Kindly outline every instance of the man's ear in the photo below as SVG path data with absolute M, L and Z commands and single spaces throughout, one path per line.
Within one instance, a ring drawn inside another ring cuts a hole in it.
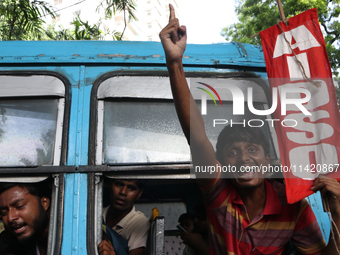
M 40 201 L 41 201 L 41 204 L 45 211 L 47 211 L 49 209 L 50 205 L 50 199 L 46 197 L 42 197 Z
M 143 189 L 140 189 L 139 193 L 136 199 L 137 200 L 140 198 L 143 192 Z

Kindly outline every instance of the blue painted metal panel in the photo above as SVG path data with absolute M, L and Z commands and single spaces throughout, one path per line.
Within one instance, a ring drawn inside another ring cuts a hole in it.
M 135 63 L 144 64 L 165 64 L 165 59 L 164 52 L 160 43 L 154 42 L 137 42 L 105 41 L 9 41 L 4 41 L 0 43 L 0 63 L 84 63 L 118 63 L 129 64 Z M 265 67 L 264 58 L 261 48 L 248 44 L 226 43 L 208 45 L 188 44 L 183 61 L 184 64 L 217 65 L 218 64 L 257 67 Z
M 87 174 L 81 174 L 77 173 L 75 174 L 66 174 L 65 177 L 64 218 L 63 234 L 63 238 L 61 254 L 64 255 L 83 255 L 87 254 L 86 249 L 86 212 L 87 190 L 86 188 L 87 184 Z M 85 210 L 85 216 L 83 215 Z
M 86 247 L 86 239 L 87 185 L 87 174 L 68 174 L 66 179 L 65 190 L 65 194 L 69 194 L 65 197 L 64 212 L 65 227 L 63 235 L 62 254 L 67 254 L 76 255 L 87 254 Z M 91 86 L 87 86 L 85 76 L 85 66 L 81 66 L 76 68 L 72 68 L 74 73 L 73 78 L 74 81 L 78 81 L 76 85 L 73 83 L 71 91 L 72 97 L 69 134 L 69 147 L 67 164 L 76 166 L 83 165 L 87 165 L 88 159 L 89 119 L 89 113 Z M 65 69 L 64 72 L 70 70 Z

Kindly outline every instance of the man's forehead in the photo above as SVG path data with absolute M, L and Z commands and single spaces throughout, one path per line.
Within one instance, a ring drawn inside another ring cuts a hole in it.
M 243 145 L 247 146 L 251 145 L 255 145 L 260 147 L 262 148 L 264 147 L 260 144 L 250 141 L 235 141 L 232 143 L 226 143 L 224 149 L 227 149 L 231 147 L 238 147 Z
M 16 186 L 14 186 L 6 190 L 0 194 L 0 205 L 7 202 L 7 203 L 13 203 L 17 201 L 25 199 L 30 195 L 32 196 L 26 187 Z

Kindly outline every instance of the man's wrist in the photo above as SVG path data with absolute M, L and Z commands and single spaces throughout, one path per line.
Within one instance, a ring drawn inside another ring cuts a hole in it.
M 179 69 L 183 69 L 183 67 L 182 58 L 179 59 L 170 61 L 167 60 L 166 63 L 167 67 L 169 71 L 170 72 L 171 72 L 175 71 Z

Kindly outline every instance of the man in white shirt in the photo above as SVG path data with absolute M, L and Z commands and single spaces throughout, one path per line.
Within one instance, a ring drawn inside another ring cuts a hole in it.
M 135 201 L 142 195 L 143 189 L 144 181 L 140 180 L 127 180 L 115 179 L 111 181 L 110 190 L 110 206 L 103 209 L 103 218 L 106 225 L 113 229 L 125 239 L 128 241 L 129 255 L 143 255 L 145 251 L 149 227 L 149 222 L 142 212 L 136 211 L 134 205 Z M 106 254 L 115 254 L 112 246 L 105 241 L 102 241 L 98 247 L 99 254 L 105 251 L 112 251 Z

